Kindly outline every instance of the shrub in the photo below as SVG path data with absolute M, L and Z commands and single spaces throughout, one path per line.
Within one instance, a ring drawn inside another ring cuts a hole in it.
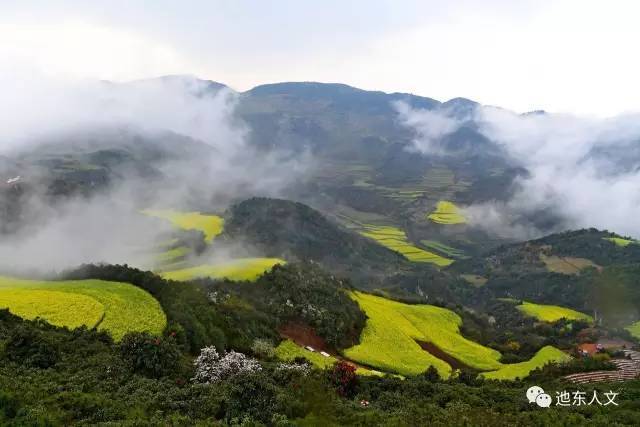
M 169 375 L 174 372 L 178 368 L 181 355 L 177 343 L 173 337 L 162 338 L 145 333 L 134 332 L 125 335 L 122 340 L 119 347 L 121 356 L 133 371 L 144 375 L 150 377 L 158 378 Z
M 42 332 L 34 329 L 20 325 L 11 331 L 5 346 L 5 354 L 8 359 L 26 365 L 44 369 L 51 367 L 59 360 L 59 350 Z
M 251 348 L 254 355 L 266 359 L 273 359 L 275 356 L 275 349 L 271 341 L 264 339 L 256 339 L 253 343 Z
M 242 353 L 231 351 L 221 356 L 213 346 L 203 348 L 200 354 L 194 362 L 196 370 L 194 381 L 202 383 L 213 383 L 236 376 L 243 373 L 249 373 L 261 371 L 262 367 L 257 360 L 248 357 Z
M 332 369 L 328 373 L 329 381 L 337 390 L 340 395 L 346 397 L 350 397 L 354 394 L 358 379 L 356 373 L 356 367 L 353 365 L 343 361 L 339 361 L 334 364 Z

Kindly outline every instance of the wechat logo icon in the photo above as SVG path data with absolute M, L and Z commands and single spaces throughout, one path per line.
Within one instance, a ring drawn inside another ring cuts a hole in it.
M 541 387 L 537 386 L 531 386 L 526 392 L 526 396 L 530 404 L 531 403 L 536 403 L 539 407 L 546 408 L 551 407 L 552 399 L 550 395 L 545 393 Z

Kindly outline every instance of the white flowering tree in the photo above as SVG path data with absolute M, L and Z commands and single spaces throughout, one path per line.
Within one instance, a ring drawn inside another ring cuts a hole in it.
M 261 371 L 262 367 L 258 361 L 248 357 L 242 353 L 232 351 L 228 352 L 221 356 L 213 346 L 202 348 L 200 355 L 199 355 L 194 362 L 196 370 L 193 380 L 202 383 L 214 383 L 244 373 Z

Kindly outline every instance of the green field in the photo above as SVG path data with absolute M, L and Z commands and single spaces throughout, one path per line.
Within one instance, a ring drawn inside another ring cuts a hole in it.
M 168 250 L 156 255 L 156 262 L 160 264 L 167 264 L 175 262 L 180 259 L 185 257 L 190 251 L 189 248 L 182 246 L 183 247 L 178 247 Z
M 626 329 L 635 337 L 639 339 L 640 339 L 640 321 L 639 321 L 625 328 Z
M 478 287 L 484 286 L 488 281 L 488 279 L 482 276 L 471 274 L 464 274 L 460 276 L 460 277 L 467 282 L 472 285 Z
M 464 251 L 454 248 L 437 241 L 431 240 L 421 240 L 420 243 L 428 249 L 433 250 L 442 254 L 448 257 L 459 259 L 463 259 L 467 258 L 465 255 Z
M 486 379 L 509 380 L 522 379 L 527 377 L 531 371 L 540 368 L 549 363 L 561 363 L 571 360 L 570 356 L 558 349 L 552 346 L 545 346 L 536 353 L 533 358 L 527 361 L 519 363 L 505 365 L 501 368 L 495 371 L 481 373 L 480 375 Z
M 158 301 L 145 291 L 130 284 L 95 280 L 69 281 L 37 281 L 0 277 L 0 308 L 7 308 L 16 315 L 30 319 L 40 317 L 55 325 L 73 328 L 84 325 L 107 331 L 118 341 L 125 333 L 135 331 L 148 331 L 159 335 L 166 325 L 166 317 Z
M 410 305 L 371 295 L 356 292 L 351 295 L 365 312 L 368 318 L 359 344 L 344 351 L 344 356 L 354 361 L 386 371 L 407 375 L 414 375 L 423 372 L 430 366 L 434 366 L 443 377 L 448 377 L 452 370 L 449 364 L 425 351 L 418 344 L 415 340 L 433 343 L 442 351 L 471 367 L 481 370 L 494 370 L 500 368 L 500 353 L 464 338 L 458 331 L 462 322 L 460 317 L 450 310 L 430 305 Z
M 462 224 L 466 223 L 466 219 L 462 214 L 459 208 L 453 203 L 449 201 L 439 201 L 436 206 L 436 210 L 426 217 L 437 224 L 449 225 Z
M 280 343 L 276 349 L 276 356 L 283 361 L 290 362 L 299 357 L 302 357 L 308 360 L 314 366 L 320 369 L 330 368 L 339 359 L 331 355 L 328 357 L 323 356 L 318 352 L 312 352 L 298 345 L 288 338 Z M 376 371 L 358 367 L 355 372 L 360 375 L 374 375 L 378 376 L 383 374 Z
M 623 247 L 629 246 L 631 244 L 638 244 L 638 241 L 634 240 L 615 237 L 610 237 L 612 238 L 603 238 L 606 240 L 610 241 L 614 243 L 618 246 Z
M 160 273 L 162 277 L 173 280 L 184 281 L 205 277 L 214 278 L 226 278 L 232 280 L 254 280 L 277 264 L 284 264 L 287 262 L 278 258 L 241 258 L 219 263 L 204 265 Z
M 281 360 L 290 362 L 291 361 L 298 357 L 303 357 L 313 364 L 316 367 L 323 369 L 332 366 L 337 360 L 334 356 L 324 357 L 318 352 L 312 352 L 305 349 L 294 343 L 293 341 L 286 339 L 280 343 L 276 349 L 276 356 Z
M 181 212 L 169 210 L 146 210 L 142 212 L 149 216 L 163 219 L 172 223 L 175 227 L 186 230 L 194 230 L 201 231 L 205 236 L 205 241 L 210 242 L 218 235 L 222 233 L 224 224 L 224 219 L 215 215 L 205 215 L 198 212 Z
M 574 320 L 585 320 L 593 323 L 593 318 L 590 316 L 580 312 L 564 307 L 552 305 L 546 305 L 531 303 L 524 301 L 525 302 L 515 307 L 526 315 L 530 316 L 542 321 L 549 322 L 555 322 L 561 319 Z
M 380 244 L 401 254 L 409 260 L 413 262 L 422 262 L 431 263 L 441 267 L 448 266 L 454 261 L 452 260 L 412 245 L 408 240 L 404 231 L 392 226 L 380 226 L 363 224 L 364 230 L 359 233 L 374 240 Z
M 584 269 L 590 267 L 598 267 L 593 262 L 587 259 L 583 258 L 568 257 L 548 256 L 541 253 L 540 258 L 545 265 L 548 271 L 558 273 L 572 275 L 579 274 Z

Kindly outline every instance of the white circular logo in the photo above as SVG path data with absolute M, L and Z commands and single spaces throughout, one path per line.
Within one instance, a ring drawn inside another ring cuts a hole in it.
M 537 386 L 531 386 L 526 392 L 526 396 L 530 404 L 531 403 L 537 402 L 536 401 L 537 396 L 544 393 L 544 391 L 541 387 Z
M 551 396 L 545 393 L 542 393 L 537 396 L 535 401 L 537 405 L 543 408 L 547 408 L 551 406 L 552 400 Z

